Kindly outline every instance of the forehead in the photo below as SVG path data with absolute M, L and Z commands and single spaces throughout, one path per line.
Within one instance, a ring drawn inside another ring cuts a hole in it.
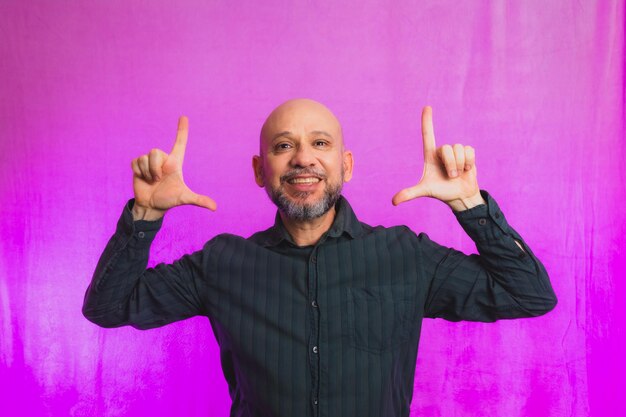
M 336 139 L 341 139 L 341 127 L 336 117 L 324 106 L 316 102 L 302 101 L 288 102 L 278 107 L 269 115 L 262 128 L 261 133 L 261 141 L 266 143 L 270 141 L 278 134 L 282 132 L 290 132 L 295 136 L 314 134 L 320 131 L 326 132 Z

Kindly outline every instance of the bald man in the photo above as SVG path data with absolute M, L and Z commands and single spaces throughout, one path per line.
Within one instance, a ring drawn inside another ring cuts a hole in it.
M 170 154 L 157 149 L 132 161 L 134 197 L 124 208 L 115 233 L 104 250 L 84 299 L 83 315 L 102 327 L 132 326 L 139 329 L 149 329 L 201 314 L 209 319 L 220 348 L 222 366 L 232 401 L 231 416 L 409 416 L 421 322 L 424 317 L 487 322 L 543 315 L 558 303 L 544 268 L 517 232 L 510 227 L 492 196 L 478 188 L 474 150 L 469 146 L 435 146 L 431 108 L 425 107 L 422 116 L 424 171 L 419 183 L 394 195 L 393 205 L 424 196 L 440 200 L 451 208 L 461 226 L 476 243 L 480 255 L 467 255 L 435 243 L 422 233 L 418 235 L 406 227 L 373 227 L 359 221 L 341 191 L 353 172 L 353 153 L 345 149 L 340 122 L 327 107 L 309 99 L 296 99 L 283 103 L 269 115 L 261 130 L 259 155 L 253 157 L 254 178 L 278 208 L 274 226 L 246 239 L 224 233 L 213 238 L 200 250 L 171 263 L 146 269 L 151 243 L 161 226 L 166 210 L 189 203 L 215 211 L 217 205 L 211 198 L 192 192 L 183 181 L 182 169 L 189 122 L 181 116 L 176 140 Z

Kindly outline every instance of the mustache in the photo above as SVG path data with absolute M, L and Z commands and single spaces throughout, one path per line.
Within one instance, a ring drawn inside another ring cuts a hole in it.
M 295 168 L 289 171 L 280 177 L 281 183 L 286 182 L 298 176 L 305 175 L 309 175 L 317 177 L 326 181 L 327 177 L 324 172 L 315 168 L 309 167 L 304 168 Z

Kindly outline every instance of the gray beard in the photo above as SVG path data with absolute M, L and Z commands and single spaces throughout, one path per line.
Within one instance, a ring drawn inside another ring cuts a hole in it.
M 326 183 L 324 190 L 324 194 L 321 199 L 310 204 L 302 203 L 290 200 L 285 194 L 283 184 L 297 175 L 306 174 L 312 174 L 317 176 L 323 180 L 328 180 L 328 177 L 322 172 L 314 168 L 294 168 L 280 178 L 280 186 L 275 189 L 269 186 L 264 187 L 267 194 L 282 213 L 290 219 L 300 221 L 312 220 L 322 216 L 328 212 L 335 204 L 341 195 L 341 190 L 343 187 L 343 181 L 336 185 Z M 307 191 L 296 193 L 295 198 L 304 200 L 311 194 Z M 343 166 L 341 172 L 341 178 L 343 178 Z
M 322 216 L 332 208 L 338 200 L 341 195 L 342 187 L 341 183 L 337 185 L 332 185 L 328 184 L 325 188 L 323 197 L 318 201 L 308 204 L 290 200 L 285 194 L 282 185 L 276 189 L 270 187 L 266 187 L 266 192 L 272 201 L 282 213 L 290 219 L 298 221 L 306 221 L 318 218 Z M 297 199 L 301 198 L 304 200 L 309 194 L 309 192 L 302 192 L 295 195 Z

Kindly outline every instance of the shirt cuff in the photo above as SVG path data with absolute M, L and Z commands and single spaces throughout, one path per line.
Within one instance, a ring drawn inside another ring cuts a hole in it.
M 156 235 L 162 226 L 163 218 L 152 221 L 140 220 L 134 221 L 132 213 L 132 208 L 134 205 L 134 198 L 128 201 L 123 210 L 123 212 L 117 224 L 117 233 L 121 235 L 126 243 L 134 247 L 139 247 L 150 246 Z
M 464 230 L 474 241 L 481 242 L 500 239 L 509 233 L 509 226 L 501 210 L 495 201 L 488 192 L 481 190 L 480 192 L 486 203 L 474 207 L 460 212 L 454 212 L 457 219 Z

